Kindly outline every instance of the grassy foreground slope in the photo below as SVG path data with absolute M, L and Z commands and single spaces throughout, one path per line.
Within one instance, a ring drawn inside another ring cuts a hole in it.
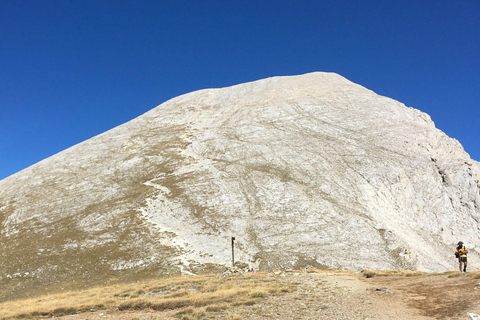
M 56 293 L 23 300 L 8 301 L 0 304 L 1 319 L 38 318 L 53 317 L 64 320 L 117 319 L 123 320 L 198 319 L 327 319 L 405 319 L 414 320 L 437 319 L 467 319 L 467 312 L 480 313 L 480 272 L 462 274 L 458 272 L 430 273 L 399 271 L 364 271 L 357 273 L 349 271 L 317 270 L 304 270 L 287 272 L 208 275 L 159 279 L 100 287 L 86 290 Z
M 196 312 L 206 308 L 208 310 L 222 310 L 227 308 L 226 303 L 237 305 L 253 305 L 266 296 L 279 294 L 290 290 L 289 286 L 275 281 L 275 279 L 266 277 L 262 272 L 242 277 L 205 275 L 190 277 L 181 277 L 153 280 L 93 288 L 85 290 L 51 294 L 28 299 L 5 302 L 0 304 L 0 313 L 3 319 L 39 317 L 52 317 L 89 312 L 95 310 L 116 309 L 121 311 L 150 309 L 155 311 L 174 310 L 185 312 L 185 308 L 195 309 Z

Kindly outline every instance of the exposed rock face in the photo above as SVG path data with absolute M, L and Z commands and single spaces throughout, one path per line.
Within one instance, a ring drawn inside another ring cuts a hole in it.
M 471 266 L 480 260 L 475 249 L 480 245 L 480 165 L 469 157 L 458 142 L 436 128 L 428 115 L 391 99 L 380 96 L 335 74 L 313 73 L 300 76 L 272 78 L 221 89 L 201 90 L 172 99 L 136 119 L 57 154 L 0 182 L 1 261 L 0 266 L 0 284 L 13 292 L 27 283 L 46 287 L 73 281 L 88 284 L 95 280 L 119 277 L 198 271 L 212 264 L 228 264 L 231 257 L 230 236 L 236 236 L 236 259 L 245 262 L 257 261 L 261 268 L 290 268 L 308 265 L 353 269 L 415 269 L 437 271 L 457 268 L 453 252 L 459 239 L 469 245 Z

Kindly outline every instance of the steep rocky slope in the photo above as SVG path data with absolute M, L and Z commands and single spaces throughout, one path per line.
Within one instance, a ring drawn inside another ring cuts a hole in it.
M 230 236 L 236 236 L 236 260 L 257 263 L 261 269 L 326 266 L 350 269 L 411 269 L 439 271 L 455 268 L 454 246 L 460 239 L 469 246 L 471 267 L 480 262 L 476 250 L 480 244 L 480 164 L 470 159 L 459 143 L 436 128 L 428 115 L 391 99 L 380 96 L 335 74 L 313 73 L 299 76 L 271 78 L 221 89 L 201 90 L 172 99 L 136 119 L 77 145 L 0 181 L 0 208 L 1 238 L 0 285 L 6 289 L 0 298 L 20 294 L 27 288 L 63 288 L 80 284 L 88 286 L 108 279 L 196 272 L 229 263 L 231 255 Z

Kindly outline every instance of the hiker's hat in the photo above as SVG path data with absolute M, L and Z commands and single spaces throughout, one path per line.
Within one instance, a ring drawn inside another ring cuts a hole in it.
M 461 241 L 457 243 L 459 244 L 457 245 L 463 245 L 463 242 Z

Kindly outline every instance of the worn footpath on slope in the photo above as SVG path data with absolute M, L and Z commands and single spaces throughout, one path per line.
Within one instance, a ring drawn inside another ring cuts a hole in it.
M 480 313 L 480 273 L 461 274 L 456 272 L 437 274 L 421 274 L 415 273 L 391 274 L 372 273 L 368 279 L 361 273 L 330 271 L 328 272 L 298 272 L 271 274 L 264 275 L 269 278 L 274 277 L 276 281 L 295 286 L 297 290 L 281 295 L 269 296 L 259 303 L 252 306 L 233 306 L 217 312 L 206 312 L 199 317 L 179 316 L 179 310 L 158 312 L 151 310 L 121 312 L 117 310 L 100 310 L 82 314 L 62 317 L 56 319 L 69 320 L 117 319 L 122 320 L 199 319 L 312 319 L 338 320 L 347 319 L 404 319 L 415 320 L 438 319 L 468 319 L 467 312 Z

